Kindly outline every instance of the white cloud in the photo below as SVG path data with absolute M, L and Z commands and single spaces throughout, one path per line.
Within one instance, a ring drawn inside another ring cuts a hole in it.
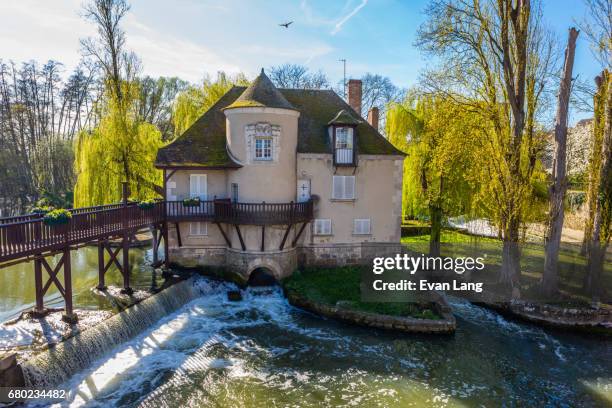
M 345 23 L 346 23 L 354 16 L 364 7 L 368 4 L 368 0 L 362 0 L 360 4 L 356 7 L 349 13 L 340 19 L 336 24 L 334 28 L 331 32 L 332 36 L 338 33 L 342 28 Z

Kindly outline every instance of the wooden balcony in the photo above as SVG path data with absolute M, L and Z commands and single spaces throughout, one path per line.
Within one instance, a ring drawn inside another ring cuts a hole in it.
M 311 201 L 300 203 L 242 203 L 232 202 L 228 199 L 219 200 L 201 201 L 199 206 L 193 207 L 185 207 L 182 201 L 166 201 L 166 212 L 168 221 L 178 222 L 183 221 L 206 221 L 246 225 L 279 225 L 310 221 L 313 216 L 313 205 Z

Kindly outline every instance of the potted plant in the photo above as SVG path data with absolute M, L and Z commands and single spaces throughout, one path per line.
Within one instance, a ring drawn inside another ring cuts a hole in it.
M 200 199 L 199 197 L 196 197 L 192 198 L 188 198 L 183 200 L 183 202 L 182 202 L 184 207 L 199 207 L 201 203 Z
M 147 199 L 147 200 L 140 201 L 137 205 L 139 209 L 144 210 L 150 210 L 154 208 L 155 206 L 155 200 L 151 199 Z
M 43 224 L 53 227 L 51 228 L 62 230 L 61 232 L 66 228 L 72 217 L 72 213 L 65 209 L 56 209 L 46 213 L 43 218 Z

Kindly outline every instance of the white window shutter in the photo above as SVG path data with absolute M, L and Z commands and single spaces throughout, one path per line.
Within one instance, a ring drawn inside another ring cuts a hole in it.
M 207 196 L 207 174 L 190 174 L 190 197 L 193 198 L 198 197 L 202 200 L 206 200 Z
M 314 235 L 330 235 L 331 233 L 331 219 L 317 219 L 315 220 L 314 229 Z
M 199 180 L 199 196 L 201 200 L 206 200 L 207 198 L 207 176 L 205 175 L 200 175 Z
M 192 198 L 197 196 L 197 184 L 198 180 L 197 179 L 197 175 L 192 175 L 194 174 L 190 175 L 190 197 Z
M 358 234 L 365 235 L 370 234 L 370 219 L 355 219 L 354 222 L 354 234 Z
M 344 194 L 344 181 L 342 176 L 333 176 L 333 189 L 332 198 L 338 199 L 342 199 Z
M 345 180 L 344 197 L 342 198 L 349 199 L 353 199 L 355 196 L 355 177 L 353 176 L 345 176 Z

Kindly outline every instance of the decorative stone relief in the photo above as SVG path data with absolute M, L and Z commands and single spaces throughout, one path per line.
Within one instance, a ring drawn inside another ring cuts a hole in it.
M 245 139 L 247 144 L 246 149 L 248 153 L 247 156 L 247 164 L 269 164 L 270 162 L 277 163 L 280 155 L 280 142 L 281 126 L 275 125 L 265 122 L 257 122 L 259 123 L 250 124 L 245 126 Z M 255 139 L 258 137 L 268 137 L 272 139 L 272 160 L 255 160 Z

